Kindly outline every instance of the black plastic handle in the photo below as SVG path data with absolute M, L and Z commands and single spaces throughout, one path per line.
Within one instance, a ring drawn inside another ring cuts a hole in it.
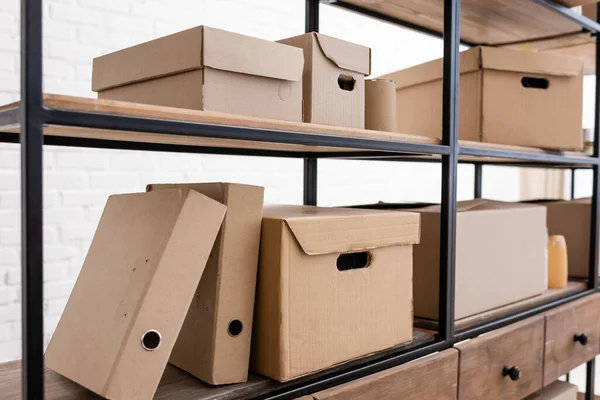
M 509 376 L 512 381 L 518 381 L 521 377 L 522 375 L 520 367 L 516 366 L 508 367 L 509 366 L 504 366 L 503 371 L 503 376 Z
M 585 333 L 581 333 L 579 334 L 575 334 L 574 336 L 574 340 L 575 342 L 579 342 L 581 345 L 586 346 L 588 343 L 588 335 Z

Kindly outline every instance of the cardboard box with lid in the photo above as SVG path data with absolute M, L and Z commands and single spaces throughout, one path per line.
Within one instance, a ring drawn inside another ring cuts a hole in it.
M 546 227 L 546 210 L 544 206 L 477 199 L 469 201 L 462 201 L 457 204 L 456 226 L 455 319 L 460 319 L 541 294 L 547 287 L 546 263 L 545 259 L 547 238 Z M 438 320 L 439 269 L 440 261 L 440 205 L 426 205 L 381 203 L 360 208 L 397 209 L 421 213 L 421 241 L 414 247 L 413 290 L 415 317 Z
M 303 52 L 295 47 L 204 26 L 200 26 L 96 58 L 93 63 L 92 89 L 97 92 L 99 98 L 192 109 L 214 111 L 251 116 L 294 121 L 302 121 L 302 82 Z
M 105 398 L 117 400 L 152 399 L 163 373 L 212 249 L 227 207 L 199 193 L 188 189 L 173 189 L 146 193 L 127 194 L 111 196 L 107 202 L 81 271 L 45 355 L 45 364 L 50 368 Z
M 525 400 L 577 400 L 577 386 L 566 382 L 560 381 L 556 381 L 551 384 L 539 390 L 533 394 L 527 397 Z
M 251 360 L 252 371 L 279 381 L 285 381 L 412 340 L 412 245 L 419 241 L 419 215 L 414 213 L 300 206 L 268 206 L 264 208 Z
M 227 211 L 221 228 L 172 353 L 169 362 L 212 385 L 246 382 L 248 374 L 252 325 L 264 191 L 263 187 L 231 183 L 188 183 L 184 184 L 170 184 L 148 185 L 148 191 L 182 188 L 192 189 L 227 206 Z
M 364 77 L 370 74 L 371 60 L 371 52 L 370 48 L 317 33 L 313 32 L 302 35 L 280 40 L 278 42 L 304 49 L 303 87 L 304 121 L 313 123 L 355 128 L 364 128 L 365 97 Z
M 567 245 L 568 267 L 568 273 L 570 277 L 581 278 L 587 278 L 590 255 L 591 211 L 591 198 L 583 198 L 572 200 L 556 200 L 536 201 L 537 204 L 546 206 L 548 218 L 548 233 L 551 235 L 564 235 Z
M 579 151 L 583 149 L 582 119 L 583 87 L 583 63 L 581 59 L 548 54 L 487 47 L 476 47 L 460 53 L 459 124 L 459 136 L 460 140 L 479 141 L 499 144 L 528 146 L 560 150 L 572 150 Z M 381 76 L 396 81 L 397 132 L 441 138 L 442 120 L 442 59 Z

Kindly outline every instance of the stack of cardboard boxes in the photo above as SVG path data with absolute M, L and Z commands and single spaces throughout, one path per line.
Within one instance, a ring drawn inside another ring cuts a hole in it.
M 148 185 L 147 193 L 110 196 L 79 278 L 46 353 L 46 365 L 99 394 L 114 399 L 151 398 L 168 361 L 211 385 L 244 382 L 250 370 L 283 382 L 412 340 L 413 313 L 420 318 L 438 319 L 440 206 L 381 204 L 357 208 L 327 208 L 300 206 L 263 206 L 263 188 L 237 184 Z M 315 33 L 272 42 L 206 27 L 199 27 L 94 59 L 93 86 L 100 98 L 241 114 L 251 116 L 360 128 L 365 126 L 365 76 L 370 74 L 371 49 Z M 543 293 L 547 286 L 545 249 L 548 231 L 567 235 L 572 276 L 585 276 L 590 202 L 516 204 L 478 200 L 459 203 L 457 218 L 455 317 L 460 319 Z M 582 65 L 579 61 L 550 56 L 476 47 L 461 54 L 460 134 L 463 139 L 561 149 L 581 149 Z M 441 124 L 441 64 L 439 60 L 386 76 L 372 93 L 385 93 L 386 110 L 370 105 L 389 121 L 376 125 L 438 138 Z M 369 95 L 370 102 L 381 102 L 384 95 Z

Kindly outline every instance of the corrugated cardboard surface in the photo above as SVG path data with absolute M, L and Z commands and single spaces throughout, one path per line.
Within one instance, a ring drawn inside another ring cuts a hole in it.
M 540 294 L 546 289 L 546 207 L 526 204 L 508 203 L 480 199 L 460 202 L 457 208 L 455 319 L 460 319 Z M 414 316 L 436 320 L 438 315 L 440 226 L 440 205 L 413 208 L 409 205 L 398 205 L 382 203 L 367 207 L 391 209 L 395 206 L 402 210 L 421 212 L 421 241 L 414 249 Z
M 45 355 L 45 365 L 102 396 L 112 399 L 150 399 L 154 394 L 186 314 L 222 221 L 226 207 L 194 191 L 178 189 L 155 192 L 110 196 L 82 269 L 66 307 Z M 156 329 L 162 336 L 162 342 L 155 351 L 147 351 L 141 347 L 141 338 L 149 329 Z
M 302 120 L 302 91 L 301 86 L 303 63 L 303 52 L 294 47 L 208 27 L 201 26 L 135 46 L 94 59 L 92 83 L 93 90 L 98 91 L 100 98 L 224 112 L 270 118 L 298 121 Z
M 535 393 L 527 397 L 526 400 L 577 400 L 577 386 L 566 382 L 560 381 L 556 381 Z
M 226 183 L 201 183 L 197 184 L 149 185 L 147 190 L 170 189 L 177 187 L 195 190 L 227 206 L 227 213 L 205 269 L 169 361 L 173 364 L 210 384 L 226 384 L 246 381 L 248 372 L 260 234 L 262 215 L 264 188 L 256 186 Z M 231 322 L 236 320 L 242 322 L 242 332 L 235 336 L 230 335 L 228 329 Z
M 369 48 L 313 32 L 302 35 L 281 40 L 279 42 L 303 49 L 305 59 L 303 77 L 304 121 L 308 122 L 356 128 L 364 128 L 364 96 L 364 76 L 370 75 L 370 67 L 371 57 Z M 353 90 L 349 91 L 341 89 L 337 81 L 341 74 L 352 77 L 355 81 Z
M 411 300 L 412 246 L 419 238 L 419 215 L 413 213 L 292 206 L 273 206 L 265 208 L 261 238 L 261 246 L 251 361 L 253 371 L 280 381 L 284 381 L 411 340 L 412 336 L 412 304 Z M 335 266 L 340 253 L 354 252 L 369 250 L 370 264 L 365 268 L 340 271 Z
M 395 82 L 390 80 L 375 79 L 375 80 L 365 80 L 365 129 L 385 131 L 392 132 L 396 132 L 396 95 Z
M 564 235 L 567 246 L 569 276 L 580 278 L 587 278 L 590 255 L 591 205 L 591 198 L 586 198 L 567 201 L 554 201 L 542 202 L 539 204 L 547 206 L 548 220 L 548 231 L 550 235 Z
M 565 150 L 581 150 L 583 145 L 581 125 L 582 115 L 583 61 L 577 58 L 486 47 L 476 47 L 461 53 L 460 62 L 461 78 L 459 92 L 459 131 L 460 139 L 512 145 L 518 145 Z M 442 59 L 381 76 L 397 81 L 397 130 L 401 132 L 441 138 Z M 539 78 L 548 80 L 548 89 L 523 87 L 521 78 Z

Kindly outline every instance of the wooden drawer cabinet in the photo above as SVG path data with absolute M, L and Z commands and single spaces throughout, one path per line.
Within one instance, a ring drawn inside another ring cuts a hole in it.
M 460 354 L 458 399 L 487 399 L 520 400 L 542 387 L 543 369 L 544 325 L 544 317 L 540 315 L 508 326 L 471 340 L 455 345 Z
M 429 399 L 444 400 L 455 400 L 457 396 L 458 351 L 454 349 L 449 349 L 442 352 L 407 363 L 354 381 L 301 398 L 303 400 L 313 399 L 318 400 L 423 400 Z
M 544 385 L 549 384 L 579 365 L 590 360 L 600 352 L 600 295 L 595 294 L 549 311 L 545 315 L 546 320 L 544 366 Z

